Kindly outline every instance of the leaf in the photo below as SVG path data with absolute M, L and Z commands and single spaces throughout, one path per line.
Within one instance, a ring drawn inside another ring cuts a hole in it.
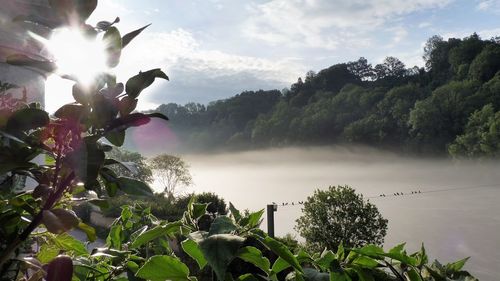
M 99 30 L 107 31 L 113 24 L 118 23 L 120 22 L 120 18 L 118 17 L 117 16 L 113 22 L 105 21 L 101 21 L 96 24 L 96 28 L 101 29 Z
M 118 184 L 119 189 L 126 193 L 131 195 L 144 196 L 150 197 L 154 196 L 154 194 L 151 188 L 145 183 L 139 180 L 127 177 L 120 177 L 116 179 L 116 183 Z
M 124 168 L 130 172 L 134 174 L 136 174 L 138 173 L 138 169 L 135 163 L 133 162 L 126 162 L 120 161 L 113 159 L 105 159 L 104 164 L 105 166 L 110 165 L 118 165 Z
M 87 113 L 88 115 L 88 111 L 86 107 L 82 105 L 78 104 L 66 104 L 59 108 L 54 114 L 57 118 L 73 120 L 79 121 L 84 118 Z
M 210 227 L 209 232 L 209 236 L 219 234 L 228 234 L 236 230 L 237 228 L 229 217 L 225 216 L 220 216 L 215 218 Z
M 360 281 L 375 281 L 374 277 L 366 270 L 361 268 L 354 268 L 354 269 L 358 275 Z
M 104 199 L 91 199 L 93 200 L 89 200 L 88 202 L 99 207 L 101 209 L 106 209 L 110 207 L 108 200 Z
M 66 233 L 65 233 L 58 235 L 53 239 L 53 243 L 60 249 L 70 252 L 72 252 L 80 256 L 86 256 L 89 254 L 88 253 L 83 242 L 82 242 L 70 235 Z
M 304 274 L 305 280 L 310 281 L 329 281 L 330 279 L 330 277 L 328 273 L 319 272 L 318 270 L 311 268 L 304 268 Z M 335 281 L 337 280 L 335 279 L 334 279 Z
M 162 71 L 158 68 L 159 69 L 153 69 L 145 72 L 141 72 L 137 75 L 134 76 L 127 81 L 126 86 L 126 92 L 129 97 L 133 99 L 137 98 L 142 91 L 148 87 L 154 82 L 155 78 L 161 78 L 167 80 L 169 80 L 167 75 Z
M 135 127 L 140 126 L 146 124 L 150 121 L 150 117 L 145 114 L 141 113 L 134 113 L 118 118 L 112 121 L 106 129 L 107 133 L 108 132 L 116 130 L 124 130 L 130 127 Z
M 48 231 L 57 234 L 65 232 L 79 225 L 79 220 L 75 213 L 71 210 L 59 209 L 53 209 L 51 210 L 44 210 L 42 216 L 42 222 L 46 227 Z
M 36 68 L 49 73 L 54 72 L 57 68 L 56 64 L 54 62 L 50 61 L 46 61 L 38 60 L 34 59 L 22 54 L 12 54 L 14 55 L 9 55 L 6 59 L 6 63 L 12 65 L 20 66 L 24 66 Z
M 260 280 L 253 275 L 254 274 L 248 273 L 246 274 L 241 275 L 235 280 L 242 281 L 258 281 Z
M 138 99 L 132 99 L 128 96 L 124 96 L 120 101 L 119 107 L 120 115 L 121 116 L 126 116 L 132 112 L 137 107 Z
M 238 211 L 230 201 L 229 203 L 229 207 L 231 214 L 236 222 L 239 222 L 241 219 L 241 215 L 239 211 L 239 209 Z
M 286 261 L 280 257 L 277 258 L 272 267 L 272 272 L 275 274 L 277 274 L 282 271 L 290 267 L 290 264 Z
M 40 248 L 39 252 L 37 254 L 37 258 L 42 264 L 48 263 L 58 255 L 60 251 L 60 249 L 51 244 L 43 244 Z
M 161 113 L 155 112 L 157 113 L 153 113 L 147 114 L 148 117 L 153 118 L 158 118 L 162 119 L 166 121 L 169 121 L 169 118 L 163 114 Z
M 13 113 L 8 120 L 6 126 L 6 131 L 17 137 L 18 137 L 20 132 L 26 131 L 46 126 L 50 121 L 48 113 L 40 109 L 32 108 L 24 108 Z
M 368 256 L 374 258 L 381 258 L 379 257 L 385 254 L 382 248 L 378 246 L 374 245 L 367 245 L 360 248 L 355 248 L 350 251 L 352 251 L 359 254 Z
M 419 274 L 418 274 L 414 268 L 411 269 L 406 273 L 408 277 L 409 281 L 423 281 Z
M 122 41 L 120 33 L 116 27 L 112 26 L 108 28 L 103 37 L 103 40 L 106 46 L 107 58 L 107 65 L 112 68 L 117 66 L 120 60 L 121 53 L 122 47 Z
M 126 35 L 123 36 L 122 41 L 122 48 L 124 48 L 137 36 L 145 29 L 151 25 L 152 24 L 149 24 L 143 27 L 126 34 Z
M 298 262 L 296 258 L 286 246 L 282 243 L 268 236 L 267 235 L 264 239 L 260 239 L 262 243 L 284 260 L 290 264 L 294 269 L 301 273 L 303 273 L 302 268 Z
M 133 248 L 137 248 L 153 240 L 165 235 L 172 234 L 179 230 L 179 229 L 182 225 L 182 223 L 178 221 L 176 222 L 169 223 L 165 225 L 160 225 L 146 231 L 138 236 L 132 243 L 130 247 Z
M 447 264 L 445 267 L 447 272 L 457 272 L 461 270 L 467 261 L 468 261 L 469 257 L 462 259 L 452 263 Z
M 96 236 L 96 232 L 94 228 L 82 222 L 81 221 L 78 225 L 78 228 L 85 232 L 87 236 L 87 238 L 90 242 L 94 242 L 95 241 L 97 237 Z
M 365 268 L 374 268 L 378 266 L 379 264 L 377 261 L 369 257 L 365 256 L 357 256 L 352 262 L 352 264 L 358 265 Z
M 219 234 L 210 236 L 205 239 L 201 240 L 199 244 L 201 250 L 210 266 L 215 272 L 219 280 L 225 280 L 226 270 L 229 264 L 235 257 L 239 249 L 242 245 L 245 239 L 241 237 L 235 235 L 227 234 Z
M 125 130 L 112 130 L 114 131 L 110 131 L 105 134 L 105 138 L 112 144 L 116 146 L 120 147 L 124 144 L 125 138 Z
M 147 260 L 145 264 L 137 271 L 136 275 L 137 277 L 149 280 L 156 281 L 172 280 L 173 281 L 189 281 L 189 269 L 186 265 L 176 258 L 169 256 L 162 255 L 164 256 L 154 256 Z
M 121 249 L 122 240 L 122 236 L 123 228 L 121 225 L 115 225 L 111 227 L 111 228 L 106 239 L 106 245 L 117 249 Z
M 265 257 L 263 256 L 262 252 L 258 249 L 254 247 L 250 246 L 247 246 L 240 249 L 237 255 L 239 258 L 254 265 L 262 270 L 263 272 L 268 273 L 270 272 L 270 264 L 269 260 Z
M 180 243 L 185 253 L 189 255 L 190 257 L 196 261 L 200 269 L 200 270 L 204 268 L 207 263 L 207 262 L 197 243 L 190 239 L 187 239 Z
M 325 249 L 319 258 L 315 260 L 315 264 L 317 264 L 321 269 L 326 271 L 327 270 L 330 268 L 331 263 L 335 260 L 336 260 L 336 256 L 332 251 L 328 250 Z
M 197 219 L 206 214 L 206 209 L 207 211 L 208 204 L 192 203 L 194 204 L 191 204 L 191 214 L 193 219 Z
M 256 227 L 261 223 L 261 219 L 264 212 L 264 209 L 261 210 L 253 213 L 252 213 L 248 216 L 248 220 L 247 227 L 252 228 Z

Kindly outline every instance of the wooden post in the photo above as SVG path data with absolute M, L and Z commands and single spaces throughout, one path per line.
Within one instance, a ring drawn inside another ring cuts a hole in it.
M 268 228 L 267 228 L 269 236 L 274 238 L 274 212 L 277 211 L 277 205 L 272 204 L 268 204 L 267 207 L 267 224 Z

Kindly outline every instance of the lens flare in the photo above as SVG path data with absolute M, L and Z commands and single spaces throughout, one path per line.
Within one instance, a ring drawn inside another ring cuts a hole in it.
M 106 64 L 105 46 L 102 40 L 98 40 L 86 38 L 80 31 L 65 28 L 54 31 L 51 37 L 46 43 L 49 51 L 53 56 L 57 66 L 57 73 L 64 74 L 73 76 L 86 86 L 92 83 L 98 74 L 109 70 Z

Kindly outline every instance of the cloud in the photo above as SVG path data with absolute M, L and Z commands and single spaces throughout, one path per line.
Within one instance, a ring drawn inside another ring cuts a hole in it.
M 248 37 L 266 42 L 272 45 L 285 44 L 300 47 L 310 47 L 328 49 L 335 49 L 341 46 L 350 45 L 355 46 L 360 38 L 368 37 L 368 32 L 402 16 L 413 12 L 435 8 L 442 8 L 453 0 L 415 0 L 411 1 L 389 0 L 354 0 L 350 1 L 334 0 L 272 0 L 262 4 L 251 4 L 246 7 L 252 15 L 243 25 L 244 32 Z M 368 40 L 364 39 L 360 44 L 365 45 Z M 351 36 L 344 36 L 351 33 Z
M 206 102 L 234 95 L 246 90 L 272 89 L 285 87 L 306 71 L 299 61 L 293 58 L 269 59 L 227 53 L 219 50 L 207 49 L 203 47 L 203 43 L 196 39 L 192 33 L 180 28 L 169 32 L 146 32 L 123 51 L 123 57 L 117 72 L 118 78 L 127 78 L 135 74 L 140 70 L 145 70 L 158 67 L 163 69 L 172 80 L 167 83 L 155 83 L 150 93 L 144 96 L 148 105 L 170 102 L 184 103 L 191 101 Z
M 476 5 L 476 9 L 480 11 L 488 12 L 497 14 L 500 13 L 500 1 L 498 0 L 480 0 L 478 4 Z

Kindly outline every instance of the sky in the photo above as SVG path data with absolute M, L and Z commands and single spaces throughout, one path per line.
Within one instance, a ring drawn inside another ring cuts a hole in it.
M 425 41 L 433 35 L 441 35 L 444 39 L 452 37 L 462 38 L 476 32 L 485 40 L 500 34 L 500 0 L 234 0 L 101 0 L 98 7 L 87 23 L 94 24 L 101 20 L 111 21 L 118 16 L 121 20 L 117 26 L 123 34 L 150 23 L 150 27 L 146 30 L 124 50 L 120 65 L 114 70 L 121 82 L 139 72 L 160 67 L 170 76 L 170 82 L 158 81 L 141 96 L 138 110 L 152 109 L 163 103 L 173 102 L 183 104 L 190 102 L 205 103 L 234 96 L 246 90 L 273 89 L 282 89 L 289 86 L 309 70 L 318 71 L 334 64 L 356 60 L 363 55 L 374 65 L 381 62 L 388 56 L 396 56 L 408 66 L 423 66 L 422 54 Z M 47 92 L 69 90 L 70 84 L 52 76 L 47 83 Z M 53 110 L 71 98 L 52 97 L 48 94 L 46 99 L 47 109 Z

